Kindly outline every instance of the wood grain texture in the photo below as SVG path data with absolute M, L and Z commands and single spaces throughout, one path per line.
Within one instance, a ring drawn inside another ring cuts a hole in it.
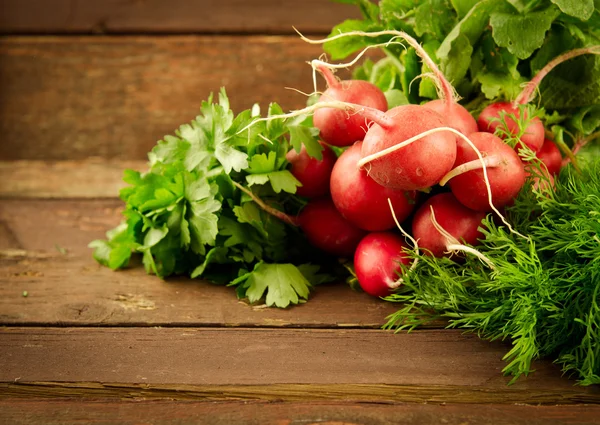
M 346 19 L 361 17 L 358 8 L 333 2 L 329 0 L 190 0 L 113 0 L 0 0 L 0 33 L 138 33 L 181 33 L 185 32 L 208 33 L 292 34 L 294 26 L 305 33 L 328 33 L 332 27 Z
M 306 96 L 286 88 L 291 87 L 307 92 L 313 92 L 311 67 L 305 62 L 320 56 L 321 46 L 306 44 L 294 36 L 248 37 L 223 36 L 117 37 L 0 37 L 0 131 L 3 137 L 0 147 L 0 160 L 32 159 L 37 160 L 81 159 L 95 156 L 110 158 L 143 160 L 157 141 L 197 115 L 201 103 L 223 86 L 227 88 L 233 110 L 239 112 L 258 102 L 265 109 L 270 102 L 279 102 L 285 110 L 304 107 Z
M 26 160 L 6 161 L 0 161 L 0 197 L 7 198 L 118 198 L 120 189 L 126 186 L 122 179 L 124 170 L 129 168 L 141 171 L 147 170 L 147 162 L 142 160 L 109 160 L 104 160 L 100 158 L 91 158 L 83 160 L 57 161 L 30 161 Z
M 396 310 L 396 306 L 352 290 L 342 283 L 323 285 L 316 290 L 308 303 L 285 310 L 257 308 L 238 300 L 232 288 L 213 285 L 198 279 L 174 278 L 164 281 L 154 276 L 147 275 L 140 264 L 124 271 L 114 272 L 97 264 L 92 258 L 88 244 L 91 240 L 104 237 L 104 232 L 120 223 L 122 203 L 117 200 L 13 200 L 0 201 L 0 324 L 20 325 L 29 324 L 47 325 L 104 326 L 179 326 L 358 327 L 380 327 L 385 321 L 385 317 Z M 22 297 L 23 291 L 29 292 L 27 297 Z M 431 326 L 444 326 L 438 322 Z
M 357 402 L 425 402 L 557 404 L 564 403 L 600 403 L 600 388 L 574 386 L 573 382 L 562 377 L 556 366 L 548 362 L 536 362 L 535 373 L 511 386 L 501 372 L 507 345 L 481 341 L 475 336 L 447 330 L 434 330 L 395 334 L 377 330 L 134 328 L 10 328 L 0 328 L 0 352 L 4 363 L 0 373 L 0 397 L 48 396 L 61 397 L 158 398 L 228 400 L 234 399 L 302 401 L 309 400 L 341 400 Z
M 401 424 L 406 425 L 546 425 L 568 424 L 573 425 L 595 424 L 600 414 L 600 406 L 587 405 L 557 406 L 446 404 L 412 404 L 404 403 L 388 405 L 380 404 L 335 403 L 246 402 L 146 401 L 114 402 L 106 401 L 56 400 L 14 400 L 0 400 L 0 422 L 17 425 L 50 425 L 79 424 L 83 421 L 100 425 L 119 423 L 125 425 L 148 423 L 155 425 L 178 425 L 196 423 L 207 425 L 291 425 L 295 424 L 320 425 L 356 425 L 360 424 L 379 425 Z

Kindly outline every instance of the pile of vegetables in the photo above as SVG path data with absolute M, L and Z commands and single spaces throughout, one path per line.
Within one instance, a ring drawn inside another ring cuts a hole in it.
M 286 113 L 274 102 L 264 113 L 258 105 L 235 115 L 224 91 L 202 103 L 200 116 L 157 143 L 149 155 L 148 171 L 126 170 L 124 179 L 128 186 L 120 194 L 126 205 L 123 223 L 90 245 L 97 261 L 114 269 L 127 267 L 133 254 L 140 254 L 146 271 L 161 277 L 184 275 L 234 287 L 239 298 L 279 307 L 306 302 L 315 284 L 347 278 L 369 294 L 400 304 L 398 312 L 389 317 L 385 329 L 411 329 L 441 316 L 450 326 L 473 331 L 487 339 L 509 339 L 514 346 L 506 356 L 506 373 L 517 377 L 530 372 L 532 359 L 552 357 L 584 385 L 600 383 L 600 162 L 595 154 L 600 115 L 600 4 L 591 0 L 381 0 L 378 5 L 367 0 L 337 0 L 360 6 L 364 19 L 341 22 L 326 40 L 303 40 L 321 44 L 334 62 L 359 54 L 347 64 L 312 60 L 314 77 L 322 76 L 328 89 L 309 99 L 307 108 Z M 333 70 L 353 65 L 353 79 L 339 81 Z M 377 59 L 358 60 L 373 47 L 384 54 Z

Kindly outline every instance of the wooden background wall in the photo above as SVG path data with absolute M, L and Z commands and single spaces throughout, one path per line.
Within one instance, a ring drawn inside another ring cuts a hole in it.
M 286 88 L 291 87 L 308 92 L 312 91 L 310 67 L 306 62 L 321 55 L 321 48 L 303 43 L 294 32 L 293 25 L 305 34 L 324 35 L 336 24 L 347 18 L 358 17 L 357 8 L 327 0 L 0 0 L 0 161 L 29 160 L 59 161 L 92 158 L 116 160 L 143 160 L 156 141 L 196 115 L 201 101 L 226 86 L 234 111 L 240 111 L 257 102 L 265 106 L 275 100 L 287 110 L 305 105 L 305 96 Z

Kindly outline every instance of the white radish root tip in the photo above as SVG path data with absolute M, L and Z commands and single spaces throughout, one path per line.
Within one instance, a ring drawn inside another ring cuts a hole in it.
M 390 198 L 387 198 L 388 204 L 394 221 L 397 227 L 400 231 L 412 244 L 413 248 L 417 255 L 419 254 L 418 242 L 408 233 L 404 230 L 396 216 L 392 203 Z M 395 289 L 402 285 L 404 281 L 402 277 L 393 282 L 387 284 L 391 289 Z M 416 267 L 418 263 L 418 258 L 415 258 L 408 271 L 408 272 L 412 272 Z
M 439 185 L 443 187 L 448 181 L 457 176 L 473 170 L 477 170 L 482 169 L 485 163 L 485 167 L 490 168 L 498 167 L 502 162 L 502 158 L 497 155 L 492 155 L 494 156 L 484 157 L 483 162 L 478 159 L 464 163 L 458 166 L 449 172 L 440 180 Z
M 388 45 L 391 43 L 396 43 L 403 44 L 396 41 L 399 38 L 407 42 L 414 49 L 425 64 L 433 73 L 436 77 L 434 80 L 437 86 L 441 99 L 445 99 L 451 102 L 457 102 L 459 99 L 455 89 L 445 77 L 439 68 L 427 53 L 418 41 L 408 34 L 402 31 L 392 30 L 386 30 L 373 32 L 353 31 L 342 33 L 323 39 L 309 39 L 295 29 L 303 41 L 312 44 L 321 44 L 341 38 L 353 36 L 372 37 L 376 37 L 384 35 L 389 35 L 394 36 L 386 43 L 382 43 L 379 45 Z
M 431 217 L 430 218 L 433 225 L 436 230 L 445 238 L 446 242 L 446 253 L 449 254 L 460 252 L 470 253 L 476 257 L 490 268 L 490 269 L 495 270 L 495 266 L 492 261 L 483 254 L 474 248 L 463 244 L 458 241 L 455 237 L 448 232 L 437 222 L 434 211 L 433 206 L 430 206 Z

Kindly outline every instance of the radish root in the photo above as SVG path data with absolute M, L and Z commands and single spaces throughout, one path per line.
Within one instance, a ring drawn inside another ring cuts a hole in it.
M 397 227 L 400 231 L 412 244 L 415 251 L 418 256 L 419 253 L 418 242 L 408 233 L 403 229 L 396 215 L 390 198 L 387 198 L 388 203 L 392 216 Z M 391 289 L 395 289 L 402 285 L 404 281 L 402 277 L 401 277 L 395 281 L 387 284 Z M 412 272 L 416 267 L 418 263 L 418 258 L 415 258 L 408 271 L 408 272 Z
M 345 63 L 332 64 L 319 59 L 315 59 L 309 62 L 313 70 L 313 84 L 315 92 L 317 91 L 317 86 L 316 71 L 322 72 L 319 68 L 323 67 L 331 70 L 336 69 L 345 69 L 355 65 L 366 53 L 370 49 L 389 46 L 391 44 L 397 44 L 403 46 L 403 43 L 395 41 L 389 41 L 389 42 L 372 45 L 368 46 L 358 53 L 356 57 L 352 61 Z M 325 79 L 330 87 L 331 85 L 328 78 L 324 75 Z M 303 39 L 305 37 L 296 30 Z
M 431 218 L 432 223 L 435 228 L 446 240 L 446 253 L 450 254 L 458 252 L 464 252 L 469 253 L 475 256 L 492 270 L 496 269 L 492 261 L 483 254 L 474 248 L 460 243 L 457 239 L 443 228 L 436 219 L 434 210 L 432 206 L 430 206 Z
M 521 104 L 528 104 L 532 99 L 534 94 L 537 90 L 543 78 L 557 66 L 566 61 L 581 55 L 588 54 L 593 54 L 597 55 L 600 54 L 600 45 L 593 46 L 571 50 L 558 56 L 545 65 L 536 75 L 533 79 L 526 84 L 524 89 L 518 96 L 513 103 L 513 106 L 516 107 Z
M 394 36 L 386 43 L 383 43 L 377 46 L 384 46 L 393 43 L 403 44 L 396 41 L 399 38 L 407 42 L 412 47 L 413 47 L 426 66 L 431 70 L 435 77 L 434 80 L 438 89 L 438 94 L 440 99 L 444 99 L 450 102 L 457 102 L 459 99 L 454 87 L 448 82 L 439 68 L 423 48 L 419 42 L 411 36 L 403 31 L 391 30 L 387 30 L 372 32 L 356 31 L 352 31 L 340 34 L 323 39 L 310 39 L 305 36 L 295 29 L 303 41 L 312 44 L 323 44 L 327 42 L 346 37 L 354 36 L 375 37 L 386 35 Z
M 449 172 L 440 180 L 439 185 L 444 186 L 448 181 L 457 176 L 465 173 L 469 171 L 481 169 L 483 168 L 482 162 L 478 159 L 461 164 Z M 502 162 L 502 157 L 495 155 L 487 157 L 482 158 L 486 168 L 491 168 L 498 167 Z
M 389 128 L 394 125 L 393 120 L 383 112 L 374 108 L 346 102 L 338 101 L 326 101 L 322 102 L 318 102 L 311 106 L 310 106 L 284 114 L 270 116 L 256 119 L 240 130 L 235 134 L 240 134 L 246 131 L 259 122 L 266 122 L 278 119 L 287 119 L 310 114 L 319 109 L 326 108 L 332 108 L 346 111 L 349 114 L 359 114 L 367 119 L 372 121 L 385 128 Z

